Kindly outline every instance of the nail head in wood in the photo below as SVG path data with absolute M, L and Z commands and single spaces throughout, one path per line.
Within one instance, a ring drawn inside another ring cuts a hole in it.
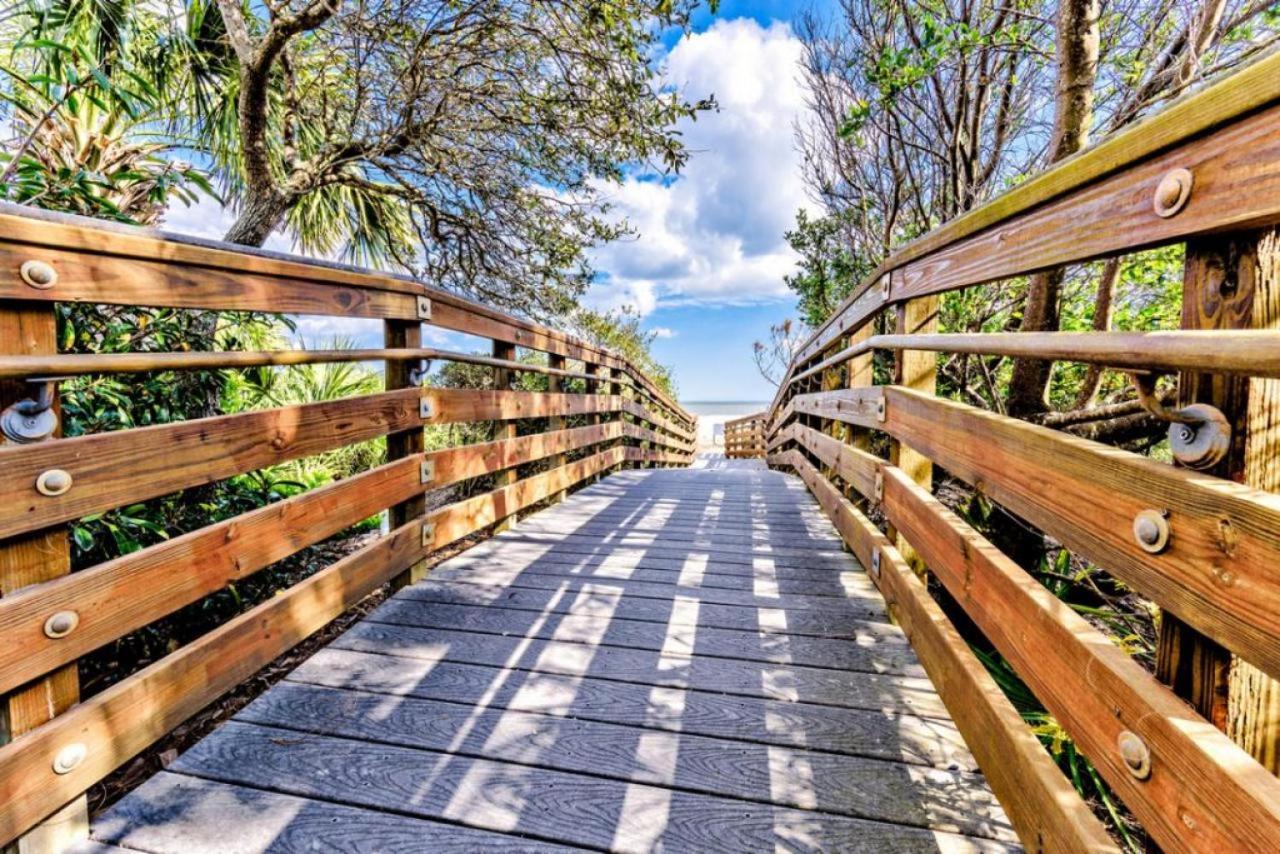
M 434 480 L 435 476 L 435 460 L 424 460 L 421 464 L 421 483 L 428 484 Z
M 881 552 L 879 548 L 875 548 L 872 552 L 871 557 L 871 570 L 873 577 L 877 579 L 880 577 L 881 567 Z
M 55 497 L 66 493 L 71 488 L 73 481 L 72 476 L 63 469 L 51 469 L 39 474 L 35 485 L 38 492 L 46 497 Z
M 1145 780 L 1150 777 L 1151 769 L 1151 761 L 1150 752 L 1144 741 L 1136 734 L 1128 730 L 1122 730 L 1117 739 L 1117 745 L 1122 758 L 1131 775 L 1140 780 Z
M 420 398 L 419 414 L 421 419 L 430 419 L 433 415 L 434 410 L 431 398 L 427 397 Z
M 416 299 L 417 315 L 420 320 L 432 320 L 432 303 L 429 297 L 419 296 Z
M 52 639 L 60 639 L 67 636 L 78 627 L 79 617 L 77 612 L 70 610 L 63 610 L 53 614 L 45 621 L 43 629 L 45 635 Z
M 435 537 L 435 531 L 436 527 L 434 522 L 428 522 L 423 524 L 421 534 L 421 543 L 424 548 L 429 548 L 434 545 Z
M 20 277 L 28 285 L 34 288 L 43 290 L 52 288 L 58 282 L 58 274 L 51 264 L 44 261 L 31 259 L 22 263 L 19 270 Z
M 882 469 L 877 469 L 875 473 L 874 490 L 874 497 L 877 502 L 883 502 L 884 482 L 884 475 Z
M 1184 168 L 1177 168 L 1164 175 L 1157 186 L 1153 200 L 1153 210 L 1161 218 L 1170 218 L 1179 213 L 1185 206 L 1191 194 L 1193 182 L 1192 172 Z

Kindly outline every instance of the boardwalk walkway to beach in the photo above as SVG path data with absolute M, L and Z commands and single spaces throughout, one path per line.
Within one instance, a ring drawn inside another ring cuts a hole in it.
M 762 463 L 703 456 L 688 470 L 642 470 L 617 473 L 437 568 L 427 580 L 404 589 L 93 824 L 94 840 L 154 852 L 302 850 L 317 838 L 348 849 L 533 850 L 560 845 L 626 850 L 741 851 L 779 848 L 882 851 L 987 850 L 1016 846 L 1015 836 L 900 630 L 889 624 L 883 601 L 798 478 L 766 470 Z

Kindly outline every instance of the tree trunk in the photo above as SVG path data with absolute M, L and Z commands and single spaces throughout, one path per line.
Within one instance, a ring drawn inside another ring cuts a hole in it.
M 1096 293 L 1092 326 L 1094 331 L 1103 332 L 1110 330 L 1114 311 L 1113 302 L 1115 289 L 1122 258 L 1114 257 L 1106 260 L 1099 280 Z M 1101 385 L 1103 367 L 1099 365 L 1089 365 L 1075 403 L 1075 409 L 1086 409 L 1093 406 Z
M 1056 40 L 1058 59 L 1054 122 L 1049 157 L 1050 163 L 1057 162 L 1086 146 L 1093 121 L 1094 84 L 1096 80 L 1099 48 L 1099 0 L 1059 0 Z M 1043 360 L 1019 359 L 1015 362 L 1010 384 L 1007 410 L 1010 415 L 1021 416 L 1047 411 L 1046 395 L 1052 364 Z M 1033 275 L 1030 281 L 1020 328 L 1023 332 L 1057 330 L 1059 323 L 1058 303 L 1063 274 L 1061 268 Z
M 290 207 L 289 201 L 283 194 L 273 191 L 247 198 L 235 222 L 226 233 L 224 240 L 231 243 L 249 246 L 262 246 L 266 240 L 281 224 Z

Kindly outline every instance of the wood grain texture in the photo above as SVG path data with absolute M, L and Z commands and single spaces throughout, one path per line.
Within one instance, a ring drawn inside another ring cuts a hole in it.
M 37 585 L 67 577 L 71 570 L 70 549 L 64 525 L 26 527 L 14 537 L 0 533 L 0 608 L 8 605 L 15 597 Z M 28 678 L 48 672 L 48 676 L 20 687 L 26 678 L 0 686 L 0 706 L 0 745 L 18 739 L 71 708 L 79 700 L 79 680 L 74 658 L 64 658 L 64 667 L 31 673 Z M 56 318 L 51 306 L 29 303 L 0 304 L 0 352 L 28 355 L 57 352 Z M 18 854 L 53 854 L 87 833 L 87 807 L 83 797 L 64 805 L 61 811 L 27 833 L 17 844 Z M 19 383 L 0 381 L 0 409 L 28 397 L 30 391 Z M 44 444 L 52 446 L 60 442 L 60 426 Z M 10 451 L 18 451 L 23 446 L 7 446 Z M 61 411 L 55 398 L 55 413 Z
M 1006 850 L 1011 842 L 932 838 L 931 831 L 779 806 L 763 809 L 748 802 L 675 789 L 476 758 L 455 757 L 434 768 L 440 757 L 417 749 L 309 734 L 232 722 L 175 762 L 175 771 L 256 788 L 270 785 L 289 794 L 327 801 L 342 799 L 375 810 L 401 810 L 418 817 L 449 820 L 469 826 L 622 851 L 667 850 L 758 850 L 775 847 L 796 836 L 819 848 L 870 851 L 874 846 L 918 850 L 925 839 L 931 851 L 967 843 L 978 849 Z M 661 809 L 626 807 L 627 800 L 663 804 Z
M 110 817 L 95 824 L 96 840 L 68 854 L 108 854 L 104 841 L 118 843 L 128 849 L 113 848 L 109 851 L 196 852 L 235 851 L 270 851 L 279 854 L 312 854 L 317 847 L 366 854 L 390 850 L 408 851 L 418 848 L 424 839 L 430 839 L 432 851 L 447 854 L 472 854 L 476 851 L 510 847 L 538 854 L 576 850 L 564 846 L 395 813 L 374 811 L 327 801 L 307 799 L 166 772 L 157 775 L 113 807 Z M 228 828 L 234 828 L 233 840 L 229 840 Z
M 916 548 L 931 570 L 1033 690 L 1164 851 L 1273 850 L 1280 846 L 1280 782 L 1160 683 L 1138 663 L 899 470 L 887 465 L 884 470 L 884 510 L 902 535 Z M 1118 751 L 1117 740 L 1124 731 L 1136 733 L 1150 749 L 1152 770 L 1147 780 L 1135 779 Z
M 816 638 L 688 625 L 676 627 L 658 623 L 582 613 L 565 615 L 550 625 L 526 613 L 492 606 L 482 607 L 445 604 L 398 598 L 385 603 L 369 616 L 368 621 L 422 628 L 432 628 L 502 635 L 520 631 L 523 637 L 576 639 L 598 637 L 595 643 L 632 649 L 662 651 L 665 645 L 679 654 L 870 672 L 891 672 L 917 676 L 922 675 L 908 647 L 895 637 L 874 646 L 863 646 L 852 640 Z
M 483 708 L 425 699 L 405 698 L 389 709 L 385 695 L 285 684 L 237 714 L 237 720 L 256 725 L 424 750 L 455 757 L 450 764 L 467 767 L 463 759 L 535 764 L 544 768 L 641 784 L 664 786 L 752 802 L 798 808 L 1011 841 L 1009 830 L 982 781 L 965 772 L 929 768 L 907 763 L 725 741 L 686 733 L 671 741 L 680 751 L 674 774 L 645 756 L 646 729 L 555 714 L 537 714 L 507 709 Z M 220 757 L 237 774 L 252 774 L 252 782 L 262 785 L 274 762 L 245 762 L 246 750 L 257 748 L 265 739 L 237 737 L 236 758 Z M 780 770 L 803 764 L 810 770 L 810 786 L 788 789 L 774 785 Z M 186 757 L 174 769 L 203 772 Z M 532 748 L 533 744 L 555 746 L 555 750 Z M 287 763 L 286 751 L 274 751 Z M 239 770 L 245 764 L 255 766 L 252 771 Z
M 815 408 L 833 417 L 883 429 L 906 440 L 957 477 L 980 486 L 984 493 L 1061 541 L 1066 546 L 1111 571 L 1203 633 L 1272 673 L 1280 672 L 1280 582 L 1269 569 L 1280 555 L 1280 497 L 1231 482 L 1177 468 L 1134 454 L 956 403 L 892 387 L 796 398 L 797 409 Z M 1140 548 L 1132 535 L 1133 516 L 1147 508 L 1167 509 L 1174 536 L 1167 551 L 1152 556 Z M 881 394 L 886 404 L 886 422 L 879 423 L 873 413 Z
M 831 753 L 866 756 L 954 770 L 976 771 L 977 765 L 950 720 L 890 712 L 845 709 L 673 688 L 669 696 L 679 702 L 654 705 L 651 687 L 594 678 L 540 673 L 514 680 L 506 669 L 477 664 L 454 662 L 432 663 L 413 659 L 327 648 L 288 675 L 289 682 L 399 697 L 419 697 L 471 706 L 486 699 L 494 707 L 691 734 L 763 745 L 777 745 Z
M 411 428 L 421 428 L 417 388 L 360 397 L 243 413 L 73 438 L 43 445 L 0 448 L 0 536 L 60 522 L 282 462 Z M 36 481 L 41 472 L 54 468 L 66 470 L 73 478 L 72 489 L 60 496 L 50 498 L 37 492 Z
M 143 626 L 381 511 L 385 507 L 421 492 L 418 458 L 399 461 L 233 518 L 0 599 L 0 690 L 18 685 Z M 75 611 L 81 618 L 75 631 L 60 640 L 44 635 L 44 621 L 52 614 L 62 610 Z

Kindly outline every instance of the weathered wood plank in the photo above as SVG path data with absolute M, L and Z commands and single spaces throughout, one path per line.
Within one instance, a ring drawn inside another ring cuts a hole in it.
M 529 672 L 514 676 L 504 668 L 469 663 L 437 662 L 327 648 L 295 669 L 286 679 L 295 683 L 378 693 L 398 697 L 418 697 L 471 705 L 484 702 L 496 707 L 541 714 L 565 715 L 590 720 L 835 753 L 866 756 L 957 770 L 976 771 L 976 764 L 950 720 L 887 712 L 848 709 L 671 688 L 662 692 L 673 701 L 654 704 L 652 687 L 587 677 Z
M 770 804 L 1012 841 L 1012 836 L 988 789 L 970 774 L 903 763 L 754 744 L 744 740 L 724 740 L 579 719 L 571 716 L 535 714 L 507 709 L 484 708 L 406 697 L 389 708 L 385 695 L 286 684 L 267 693 L 237 715 L 236 720 L 256 725 L 424 750 L 456 757 L 449 764 L 468 765 L 461 758 L 501 761 Z M 777 781 L 803 765 L 808 779 L 779 787 Z M 679 754 L 674 764 L 653 761 L 664 746 Z M 244 759 L 223 759 L 222 767 L 238 775 Z M 236 746 L 237 755 L 263 740 L 250 730 L 247 746 Z M 234 727 L 224 737 L 233 739 L 239 734 Z M 185 760 L 178 767 L 191 770 L 193 766 Z M 262 780 L 255 770 L 250 779 Z
M 722 629 L 691 624 L 670 625 L 649 621 L 633 621 L 611 615 L 568 614 L 549 620 L 540 613 L 492 607 L 460 606 L 394 597 L 365 618 L 369 621 L 424 628 L 436 628 L 492 634 L 573 641 L 578 639 L 631 649 L 674 652 L 680 654 L 847 670 L 924 675 L 908 645 L 889 642 L 874 646 L 864 646 L 850 640 L 809 638 L 773 633 Z
M 407 816 L 399 812 L 364 809 L 337 802 L 302 798 L 259 789 L 232 785 L 164 771 L 131 793 L 94 824 L 95 839 L 139 850 L 169 854 L 211 854 L 215 852 L 271 852 L 281 854 L 313 854 L 318 848 L 365 854 L 393 850 L 406 851 L 420 849 L 428 839 L 432 851 L 463 854 L 509 847 L 538 854 L 578 850 L 521 837 Z M 92 844 L 70 854 L 98 854 Z
M 740 801 L 646 785 L 480 759 L 451 758 L 441 763 L 437 756 L 419 750 L 265 728 L 231 722 L 177 760 L 174 771 L 230 782 L 267 786 L 293 794 L 329 800 L 344 799 L 367 807 L 405 811 L 417 816 L 446 819 L 466 825 L 625 851 L 659 848 L 679 850 L 757 850 L 778 846 L 802 830 L 807 843 L 844 850 L 870 850 L 868 843 L 910 845 L 921 840 L 906 827 L 780 807 L 765 810 Z M 946 845 L 927 831 L 930 851 Z
M 932 718 L 947 715 L 928 680 L 902 676 L 847 672 L 788 665 L 762 665 L 726 659 L 710 659 L 672 654 L 656 657 L 646 652 L 610 647 L 585 647 L 579 643 L 482 635 L 438 629 L 426 629 L 362 622 L 334 641 L 333 648 L 395 655 L 423 660 L 478 663 L 546 673 L 578 675 L 660 687 L 689 688 L 743 696 L 842 707 L 910 713 Z
M 768 630 L 771 622 L 784 627 L 787 633 L 820 637 L 877 638 L 884 637 L 877 627 L 887 619 L 883 602 L 859 602 L 860 609 L 852 614 L 828 610 L 785 610 L 775 605 L 752 608 L 699 601 L 697 624 L 734 629 Z M 568 608 L 574 597 L 564 597 L 561 587 L 524 587 L 514 584 L 508 587 L 429 580 L 407 589 L 402 595 L 426 600 L 460 603 L 501 603 L 503 607 L 558 611 Z M 619 600 L 620 588 L 607 582 L 588 580 L 580 586 L 578 596 L 588 599 L 596 598 L 612 604 L 618 617 L 665 621 L 679 618 L 679 614 L 674 614 L 670 597 L 649 598 L 629 595 Z
M 203 707 L 315 631 L 432 550 L 493 522 L 495 509 L 538 500 L 607 464 L 614 455 L 606 452 L 427 514 L 432 536 L 424 536 L 424 521 L 415 520 L 335 563 L 83 703 L 25 736 L 21 743 L 0 747 L 0 799 L 10 807 L 0 812 L 0 841 L 10 840 L 85 789 Z M 80 741 L 88 747 L 85 759 L 67 774 L 55 774 L 52 757 L 70 741 Z
M 662 567 L 642 566 L 632 562 L 617 562 L 603 556 L 569 562 L 536 558 L 532 561 L 497 564 L 489 561 L 472 561 L 436 571 L 437 580 L 457 579 L 475 583 L 504 585 L 520 577 L 532 585 L 534 576 L 558 579 L 588 579 L 604 581 L 619 580 L 644 584 L 677 584 L 682 587 L 706 591 L 731 591 L 771 599 L 778 596 L 789 605 L 795 599 L 845 599 L 851 595 L 870 596 L 876 591 L 861 570 L 832 573 L 824 580 L 795 579 L 782 576 L 768 568 L 754 573 L 722 574 L 711 571 L 715 566 L 691 561 L 678 570 Z M 709 598 L 720 594 L 708 592 Z
M 667 601 L 678 596 L 695 600 L 703 604 L 723 605 L 754 609 L 773 609 L 786 611 L 788 615 L 815 612 L 825 613 L 834 618 L 863 619 L 883 614 L 882 604 L 856 589 L 847 597 L 820 597 L 799 595 L 773 594 L 772 590 L 762 589 L 758 596 L 756 591 L 718 588 L 676 583 L 678 579 L 668 582 L 637 581 L 599 575 L 582 576 L 509 573 L 495 567 L 492 572 L 479 578 L 466 571 L 441 573 L 438 580 L 490 587 L 561 590 L 582 588 L 589 585 L 595 590 L 614 591 L 619 595 Z

